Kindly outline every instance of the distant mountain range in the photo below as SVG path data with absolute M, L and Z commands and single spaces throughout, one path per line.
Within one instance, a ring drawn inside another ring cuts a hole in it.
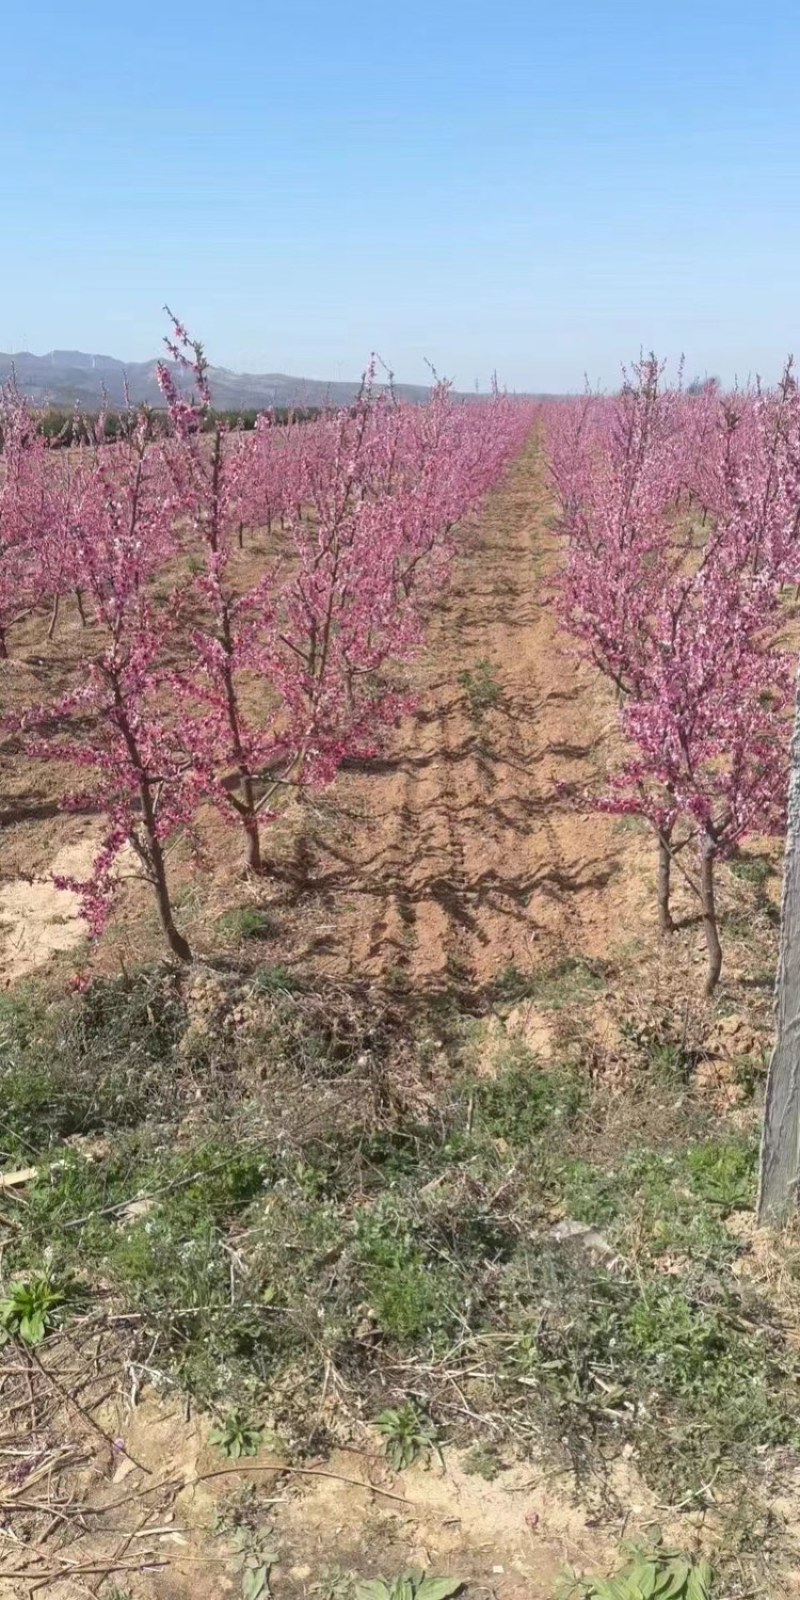
M 156 373 L 157 361 L 127 363 L 114 358 L 75 351 L 54 351 L 39 357 L 26 352 L 0 355 L 0 382 L 8 380 L 14 372 L 20 391 L 37 405 L 78 406 L 94 410 L 105 396 L 112 407 L 124 404 L 126 382 L 133 403 L 163 404 Z M 260 375 L 235 373 L 224 368 L 212 367 L 210 373 L 213 400 L 218 409 L 267 409 L 271 407 L 337 405 L 350 403 L 359 391 L 359 382 L 332 382 L 294 377 L 278 373 Z M 424 386 L 399 384 L 394 387 L 401 398 L 420 404 L 428 398 L 431 389 Z

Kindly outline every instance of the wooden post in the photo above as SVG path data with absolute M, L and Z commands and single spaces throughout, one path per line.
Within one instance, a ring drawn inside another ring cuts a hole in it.
M 781 1224 L 798 1202 L 798 1180 L 800 1176 L 800 663 L 796 686 L 794 729 L 791 744 L 787 831 L 784 866 L 779 959 L 775 996 L 776 1037 L 767 1080 L 761 1152 L 758 1216 L 759 1223 Z

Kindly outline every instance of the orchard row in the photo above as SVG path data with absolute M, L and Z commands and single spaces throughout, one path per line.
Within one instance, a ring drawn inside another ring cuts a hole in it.
M 581 652 L 615 687 L 622 738 L 618 765 L 603 789 L 581 798 L 589 806 L 644 818 L 653 828 L 659 852 L 658 903 L 662 933 L 672 932 L 671 884 L 678 871 L 699 901 L 708 947 L 708 993 L 716 987 L 722 964 L 715 891 L 715 863 L 734 852 L 745 838 L 784 834 L 793 672 L 791 595 L 800 580 L 800 394 L 789 365 L 775 390 L 725 393 L 711 382 L 698 395 L 667 387 L 655 357 L 633 368 L 618 396 L 550 405 L 544 412 L 544 431 L 566 549 L 557 584 L 561 621 Z
M 457 525 L 477 506 L 531 430 L 531 409 L 497 394 L 483 403 L 457 404 L 446 385 L 437 385 L 427 406 L 412 407 L 376 390 L 370 373 L 356 405 L 311 421 L 282 425 L 266 413 L 251 432 L 227 428 L 214 418 L 205 353 L 177 321 L 167 343 L 173 362 L 159 368 L 167 422 L 132 407 L 107 439 L 101 417 L 91 437 L 74 448 L 55 448 L 13 387 L 2 394 L 0 495 L 0 654 L 13 654 L 20 629 L 38 615 L 51 640 L 65 627 L 83 626 L 80 670 L 64 689 L 44 661 L 45 700 L 14 711 L 0 700 L 7 750 L 60 766 L 62 807 L 102 816 L 104 833 L 89 881 L 61 884 L 77 890 L 92 931 L 105 925 L 119 882 L 119 854 L 131 846 L 153 891 L 172 953 L 187 961 L 193 952 L 175 922 L 169 877 L 169 842 L 179 835 L 199 845 L 197 814 L 209 803 L 242 832 L 249 868 L 262 867 L 262 833 L 283 793 L 330 782 L 345 758 L 370 754 L 405 708 L 400 669 L 420 646 L 425 611 L 447 582 Z

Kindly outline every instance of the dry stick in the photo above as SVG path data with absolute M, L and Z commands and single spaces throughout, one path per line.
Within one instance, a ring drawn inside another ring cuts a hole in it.
M 259 1464 L 248 1460 L 193 1477 L 181 1479 L 166 1479 L 135 1489 L 98 1509 L 104 1513 L 116 1509 L 136 1499 L 163 1491 L 169 1491 L 178 1494 L 200 1483 L 231 1474 L 245 1474 L 249 1472 L 271 1472 L 277 1477 L 292 1475 L 320 1477 L 342 1482 L 394 1500 L 411 1507 L 417 1503 L 403 1496 L 365 1481 L 323 1469 L 294 1467 L 279 1463 L 273 1465 Z M 85 1514 L 98 1514 L 91 1508 L 84 1508 Z
M 79 1519 L 83 1516 L 83 1511 L 79 1508 L 69 1511 L 59 1510 L 51 1503 L 42 1501 L 6 1500 L 0 1500 L 0 1510 L 4 1515 L 19 1512 L 27 1513 L 32 1512 L 47 1513 L 57 1520 L 67 1522 Z
M 151 1477 L 153 1471 L 135 1458 L 120 1444 L 116 1444 L 113 1440 L 73 1395 L 61 1385 L 59 1381 L 42 1363 L 35 1350 L 30 1349 L 27 1353 L 41 1374 L 64 1400 L 75 1408 L 84 1420 L 112 1451 L 116 1450 L 132 1462 L 134 1466 Z
M 59 1524 L 65 1523 L 69 1524 L 70 1519 L 65 1513 L 58 1511 L 51 1511 L 49 1524 L 31 1541 L 35 1545 L 41 1545 L 46 1543 Z
M 25 1377 L 31 1420 L 31 1434 L 35 1435 L 37 1422 L 36 1405 L 31 1374 L 30 1364 L 25 1362 L 23 1368 Z
M 92 1211 L 83 1216 L 66 1221 L 63 1225 L 65 1229 L 73 1229 L 99 1217 L 113 1215 L 123 1212 L 131 1206 L 160 1196 L 187 1186 L 222 1169 L 230 1164 L 230 1156 L 203 1170 L 196 1172 L 149 1191 L 132 1196 L 122 1201 Z
M 180 1493 L 187 1485 L 185 1480 L 177 1479 L 164 1479 L 150 1485 L 138 1486 L 125 1495 L 97 1507 L 83 1507 L 81 1515 L 90 1516 L 103 1516 L 109 1511 L 117 1509 L 132 1502 L 162 1491 L 169 1491 L 175 1494 Z
M 145 1507 L 141 1515 L 139 1531 L 125 1534 L 113 1554 L 113 1562 L 117 1563 L 127 1552 L 133 1540 L 146 1522 L 150 1513 Z M 106 1574 L 98 1578 L 97 1582 L 90 1586 L 90 1592 L 97 1596 Z
M 145 1557 L 136 1562 L 124 1563 L 93 1561 L 93 1562 L 65 1564 L 57 1568 L 47 1569 L 0 1569 L 0 1580 L 11 1578 L 23 1578 L 34 1588 L 39 1588 L 48 1582 L 69 1577 L 76 1578 L 95 1575 L 105 1577 L 114 1572 L 120 1571 L 140 1574 L 165 1569 L 175 1560 L 183 1564 L 190 1562 L 221 1566 L 229 1563 L 230 1555 L 210 1555 L 206 1552 L 198 1553 L 182 1551 L 173 1558 L 159 1556 Z
M 132 1572 L 140 1572 L 162 1569 L 170 1563 L 165 1559 L 159 1558 L 142 1562 L 118 1564 L 97 1563 L 65 1564 L 47 1569 L 0 1569 L 0 1580 L 21 1578 L 32 1584 L 40 1585 L 44 1582 L 56 1581 L 63 1578 L 96 1575 L 105 1576 L 117 1571 Z
M 404 1496 L 381 1488 L 368 1482 L 323 1469 L 298 1467 L 281 1465 L 263 1466 L 247 1462 L 239 1465 L 223 1467 L 186 1481 L 184 1488 L 192 1487 L 196 1484 L 233 1473 L 241 1473 L 251 1471 L 271 1471 L 277 1476 L 283 1476 L 288 1474 L 331 1479 L 351 1485 L 399 1502 L 406 1505 L 415 1504 Z

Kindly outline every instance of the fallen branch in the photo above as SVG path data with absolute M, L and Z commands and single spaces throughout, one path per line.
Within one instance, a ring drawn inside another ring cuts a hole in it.
M 143 1562 L 115 1564 L 102 1563 L 62 1564 L 58 1567 L 33 1569 L 0 1569 L 0 1581 L 8 1579 L 23 1579 L 31 1583 L 39 1583 L 43 1581 L 57 1581 L 65 1578 L 97 1575 L 105 1576 L 115 1572 L 141 1572 L 161 1569 L 170 1564 L 166 1559 L 154 1559 Z
M 278 1477 L 289 1474 L 330 1479 L 363 1489 L 406 1505 L 415 1504 L 402 1495 L 379 1487 L 371 1483 L 324 1469 L 299 1467 L 278 1464 L 266 1465 L 246 1461 L 239 1464 L 219 1468 L 186 1480 L 184 1487 L 191 1487 L 195 1484 L 203 1482 L 233 1473 L 241 1474 L 250 1471 L 271 1471 Z

